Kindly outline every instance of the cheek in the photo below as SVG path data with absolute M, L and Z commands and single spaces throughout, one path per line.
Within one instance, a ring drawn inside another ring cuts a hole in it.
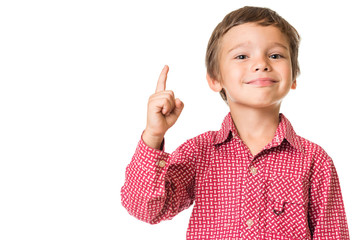
M 247 72 L 243 65 L 237 65 L 235 64 L 230 67 L 230 66 L 226 69 L 224 69 L 224 73 L 223 76 L 228 79 L 231 79 L 233 81 L 239 80 L 240 76 L 241 77 Z
M 280 70 L 283 76 L 283 78 L 289 79 L 287 78 L 292 78 L 292 68 L 291 64 L 284 64 L 280 67 L 279 71 Z

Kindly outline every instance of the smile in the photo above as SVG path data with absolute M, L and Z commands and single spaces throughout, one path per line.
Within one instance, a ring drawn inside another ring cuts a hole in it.
M 258 86 L 270 86 L 276 84 L 278 81 L 275 80 L 270 78 L 257 78 L 259 79 L 254 79 L 247 82 L 246 83 L 246 84 Z

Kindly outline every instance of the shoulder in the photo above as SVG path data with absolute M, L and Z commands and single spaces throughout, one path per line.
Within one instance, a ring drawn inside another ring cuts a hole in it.
M 187 141 L 189 143 L 198 149 L 202 149 L 205 148 L 207 149 L 214 145 L 214 139 L 215 139 L 217 135 L 217 131 L 207 131 L 192 138 Z
M 286 140 L 288 140 L 293 147 L 300 151 L 303 156 L 303 161 L 311 165 L 322 165 L 325 163 L 332 164 L 332 160 L 324 149 L 318 144 L 298 135 L 294 130 L 289 120 L 281 113 L 281 120 L 282 126 L 285 130 L 284 133 Z
M 332 159 L 324 149 L 324 148 L 320 146 L 320 145 L 300 136 L 297 136 L 302 146 L 304 154 L 304 158 L 308 162 L 310 170 L 310 176 L 321 173 L 324 174 L 331 172 L 334 167 L 333 161 Z
M 213 150 L 216 144 L 223 142 L 227 139 L 230 133 L 231 129 L 231 124 L 232 122 L 230 113 L 228 113 L 225 117 L 221 125 L 221 128 L 217 131 L 207 131 L 200 134 L 192 138 L 187 140 L 183 145 L 187 146 L 187 147 L 191 146 L 194 150 L 200 153 L 202 153 L 209 152 Z
M 326 151 L 318 144 L 311 141 L 303 137 L 297 135 L 297 137 L 307 157 L 311 157 L 313 160 L 317 160 L 326 159 L 330 158 Z

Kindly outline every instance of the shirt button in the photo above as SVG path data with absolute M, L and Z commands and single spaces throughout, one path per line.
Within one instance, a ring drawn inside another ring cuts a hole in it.
M 162 168 L 165 167 L 166 163 L 164 160 L 160 160 L 157 164 L 158 166 Z
M 256 168 L 252 166 L 250 167 L 250 171 L 252 175 L 256 175 L 257 173 L 257 168 Z
M 253 226 L 254 222 L 252 219 L 248 219 L 246 222 L 247 226 L 250 228 Z

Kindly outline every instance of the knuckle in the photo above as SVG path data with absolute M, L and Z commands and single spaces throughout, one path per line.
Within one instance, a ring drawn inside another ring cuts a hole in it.
M 168 90 L 169 94 L 172 96 L 174 96 L 174 92 L 172 90 Z
M 152 94 L 148 99 L 148 104 L 150 104 L 154 101 L 154 97 Z
M 162 93 L 167 96 L 174 97 L 174 92 L 171 90 L 166 90 Z
M 167 99 L 166 100 L 166 106 L 170 109 L 172 109 L 174 105 L 173 104 L 171 100 Z
M 166 93 L 164 94 L 164 98 L 170 101 L 172 98 L 172 96 L 170 94 Z
M 169 98 L 170 99 L 173 101 L 175 100 L 175 97 L 173 92 L 170 92 L 167 94 Z
M 157 96 L 158 94 L 159 93 L 154 93 L 150 95 L 149 98 L 150 99 L 151 99 Z
M 167 98 L 166 101 L 166 102 L 170 107 L 172 104 L 171 100 Z

